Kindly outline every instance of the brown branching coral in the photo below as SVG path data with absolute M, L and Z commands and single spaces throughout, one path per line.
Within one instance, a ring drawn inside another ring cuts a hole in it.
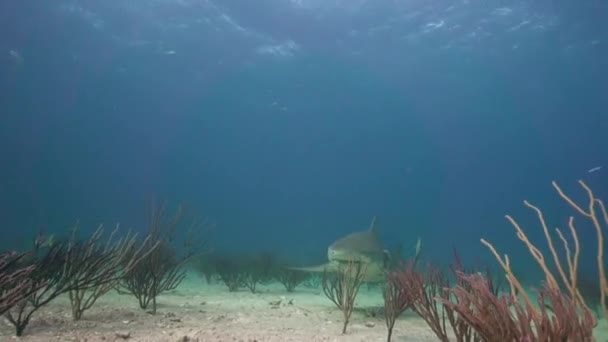
M 6 311 L 6 318 L 15 328 L 15 335 L 21 336 L 37 311 L 61 295 L 68 294 L 72 310 L 73 317 L 76 321 L 81 318 L 83 313 L 93 305 L 97 299 L 107 292 L 127 273 L 144 258 L 148 257 L 143 247 L 150 239 L 146 238 L 140 247 L 137 246 L 135 236 L 128 234 L 122 238 L 114 241 L 116 229 L 104 244 L 102 240 L 103 229 L 101 225 L 91 236 L 84 240 L 79 239 L 76 233 L 78 229 L 74 229 L 71 238 L 66 241 L 62 241 L 45 248 L 37 248 L 26 256 L 22 263 L 31 269 L 24 284 L 27 295 Z
M 340 267 L 338 271 L 334 273 L 326 272 L 323 273 L 322 286 L 325 296 L 329 299 L 342 311 L 344 320 L 342 334 L 345 334 L 351 316 L 354 309 L 355 301 L 359 290 L 365 276 L 366 268 L 366 264 L 357 261 L 351 260 Z
M 78 288 L 86 288 L 92 284 L 81 279 L 77 281 L 81 275 L 88 274 L 95 275 L 98 267 L 97 258 L 92 255 L 83 255 L 78 253 L 79 247 L 69 242 L 60 242 L 46 248 L 34 250 L 24 262 L 34 269 L 29 275 L 28 287 L 29 295 L 21 300 L 6 312 L 6 318 L 15 328 L 15 336 L 21 336 L 35 313 L 41 308 L 68 291 Z
M 137 247 L 137 235 L 128 233 L 122 238 L 115 239 L 119 226 L 113 230 L 106 242 L 101 241 L 104 230 L 101 224 L 90 238 L 82 242 L 76 240 L 77 227 L 74 229 L 70 246 L 71 250 L 70 257 L 66 263 L 66 267 L 80 268 L 82 272 L 73 272 L 73 276 L 69 280 L 69 285 L 75 286 L 68 286 L 68 293 L 72 311 L 73 320 L 80 320 L 86 310 L 90 309 L 100 297 L 116 287 L 119 282 L 135 267 L 153 251 L 158 242 L 151 241 L 149 236 Z M 86 267 L 79 264 L 74 260 L 89 260 L 93 267 Z M 152 243 L 152 248 L 143 249 Z
M 196 254 L 200 252 L 206 245 L 206 234 L 210 227 L 208 223 L 200 220 L 194 216 L 187 215 L 184 206 L 180 205 L 171 213 L 166 202 L 159 203 L 151 202 L 149 224 L 147 232 L 149 239 L 144 242 L 139 251 L 147 256 L 134 266 L 121 280 L 117 287 L 119 291 L 129 293 L 136 297 L 142 309 L 148 309 L 151 305 L 150 312 L 155 314 L 157 307 L 156 299 L 159 294 L 175 289 L 186 276 L 186 271 L 183 266 Z M 187 234 L 195 234 L 183 237 L 184 241 L 183 252 L 176 248 L 175 243 L 181 227 L 186 228 Z
M 20 266 L 19 262 L 26 254 L 19 254 L 15 252 L 7 252 L 0 254 L 0 315 L 3 314 L 13 306 L 28 296 L 29 296 L 32 290 L 30 285 L 31 281 L 29 277 L 34 268 L 33 266 Z

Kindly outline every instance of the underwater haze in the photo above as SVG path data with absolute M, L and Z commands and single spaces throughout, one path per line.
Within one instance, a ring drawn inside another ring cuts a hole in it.
M 63 232 L 77 220 L 90 231 L 103 222 L 144 231 L 147 201 L 153 197 L 184 204 L 215 224 L 209 244 L 213 249 L 268 250 L 302 259 L 324 258 L 328 245 L 337 238 L 366 227 L 376 215 L 380 236 L 389 249 L 401 244 L 409 254 L 420 236 L 426 257 L 450 261 L 454 247 L 466 258 L 481 258 L 494 265 L 494 258 L 478 240 L 482 237 L 494 242 L 501 252 L 514 252 L 513 260 L 531 260 L 503 215 L 514 214 L 534 239 L 543 238 L 534 214 L 521 203 L 525 198 L 543 208 L 552 226 L 566 226 L 571 211 L 550 185 L 554 180 L 575 197 L 584 195 L 576 181 L 584 179 L 601 199 L 608 193 L 608 9 L 605 1 L 393 0 L 87 0 L 33 1 L 1 1 L 0 7 L 0 240 L 3 248 L 22 248 L 40 231 Z M 595 231 L 581 227 L 581 244 L 594 243 Z

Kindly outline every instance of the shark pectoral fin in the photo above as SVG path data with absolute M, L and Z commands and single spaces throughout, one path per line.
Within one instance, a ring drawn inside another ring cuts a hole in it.
M 337 268 L 335 264 L 330 263 L 326 263 L 321 265 L 305 267 L 286 267 L 289 269 L 293 270 L 297 270 L 307 272 L 318 272 L 316 273 L 331 272 L 332 272 L 338 269 Z

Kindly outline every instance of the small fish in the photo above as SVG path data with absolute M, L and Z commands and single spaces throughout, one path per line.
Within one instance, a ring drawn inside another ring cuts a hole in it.
M 590 173 L 596 172 L 602 169 L 602 166 L 598 166 L 594 167 L 588 170 L 587 172 Z
M 52 234 L 49 236 L 46 235 L 42 229 L 38 234 L 34 240 L 34 248 L 37 250 L 41 248 L 48 247 L 53 247 L 54 244 L 55 246 L 55 236 L 56 235 Z
M 24 59 L 21 55 L 17 50 L 9 50 L 9 52 L 8 52 L 10 56 L 13 60 L 15 64 L 23 64 L 24 60 Z

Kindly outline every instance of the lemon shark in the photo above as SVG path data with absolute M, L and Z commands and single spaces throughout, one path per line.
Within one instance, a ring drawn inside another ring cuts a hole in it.
M 327 256 L 328 262 L 321 265 L 306 267 L 289 267 L 291 269 L 309 272 L 337 272 L 341 270 L 350 262 L 357 262 L 362 264 L 362 270 L 365 274 L 364 281 L 379 281 L 385 278 L 385 271 L 388 265 L 390 258 L 388 251 L 384 249 L 383 245 L 378 236 L 376 228 L 376 217 L 374 217 L 368 229 L 363 231 L 354 232 L 339 239 L 332 243 L 328 248 Z

